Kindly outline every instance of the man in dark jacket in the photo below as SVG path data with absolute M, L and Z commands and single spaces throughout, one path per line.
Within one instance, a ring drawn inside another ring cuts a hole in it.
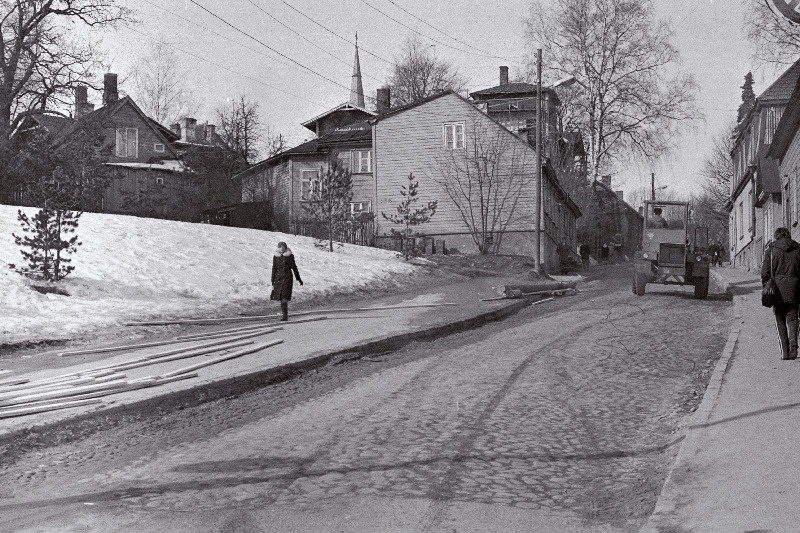
M 766 284 L 769 279 L 773 279 L 778 289 L 777 303 L 773 306 L 783 359 L 796 359 L 798 352 L 798 304 L 800 300 L 797 295 L 800 287 L 800 246 L 791 237 L 790 230 L 782 227 L 775 230 L 774 241 L 769 244 L 765 253 L 761 271 L 762 284 Z

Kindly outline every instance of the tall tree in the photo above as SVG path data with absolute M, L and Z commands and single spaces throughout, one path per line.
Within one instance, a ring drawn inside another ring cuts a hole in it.
M 671 149 L 683 122 L 700 117 L 695 105 L 696 84 L 691 76 L 678 71 L 679 53 L 671 43 L 672 31 L 667 22 L 656 20 L 652 0 L 554 0 L 546 2 L 534 0 L 525 23 L 525 32 L 530 48 L 541 48 L 550 74 L 558 78 L 575 75 L 580 89 L 573 102 L 578 112 L 574 116 L 575 126 L 581 130 L 588 145 L 588 174 L 595 179 L 613 170 L 615 163 L 633 157 L 656 158 Z
M 395 66 L 387 84 L 391 90 L 393 105 L 402 105 L 411 103 L 446 90 L 462 91 L 467 81 L 459 72 L 456 67 L 444 60 L 436 58 L 434 53 L 429 46 L 421 42 L 415 33 L 407 39 L 400 54 L 395 60 Z
M 734 175 L 734 167 L 731 155 L 734 145 L 734 139 L 733 135 L 736 125 L 731 123 L 725 126 L 713 140 L 713 145 L 711 151 L 705 158 L 701 172 L 703 194 L 698 197 L 698 202 L 702 203 L 705 212 L 719 222 L 724 228 L 726 233 L 729 219 L 725 206 L 731 195 L 731 186 Z
M 11 156 L 11 134 L 26 116 L 39 112 L 56 109 L 71 102 L 75 85 L 90 83 L 102 60 L 98 47 L 87 41 L 76 37 L 73 24 L 82 24 L 93 28 L 111 25 L 129 19 L 129 10 L 112 0 L 0 0 L 0 169 L 5 168 Z M 0 193 L 6 185 L 4 173 L 0 171 Z
M 180 62 L 177 58 L 175 53 L 164 41 L 158 41 L 153 43 L 147 52 L 135 62 L 130 72 L 130 78 L 133 96 L 137 103 L 148 116 L 161 124 L 169 126 L 183 116 L 191 116 L 197 112 L 199 105 L 187 84 L 187 71 L 179 69 Z
M 352 197 L 352 179 L 350 171 L 343 166 L 342 161 L 337 154 L 332 154 L 327 169 L 320 169 L 320 178 L 313 184 L 308 201 L 301 204 L 303 209 L 310 219 L 322 227 L 326 234 L 327 246 L 330 252 L 334 252 L 334 243 L 337 237 L 347 225 Z
M 749 72 L 745 75 L 743 87 L 741 85 L 742 93 L 741 97 L 742 101 L 737 112 L 737 122 L 741 122 L 744 118 L 754 106 L 756 98 L 753 88 L 754 84 L 753 76 L 751 72 Z
M 789 65 L 795 62 L 800 54 L 800 26 L 795 25 L 779 14 L 773 12 L 769 6 L 762 0 L 746 0 L 745 30 L 748 38 L 753 48 L 755 58 L 760 62 L 770 63 L 779 66 Z
M 272 140 L 265 139 L 265 128 L 261 117 L 258 103 L 243 95 L 240 96 L 232 100 L 226 105 L 217 109 L 218 124 L 218 133 L 229 148 L 235 152 L 248 166 L 256 162 L 261 152 L 261 144 L 266 140 L 270 146 L 269 150 L 273 150 Z M 284 147 L 282 137 L 281 137 L 280 148 Z

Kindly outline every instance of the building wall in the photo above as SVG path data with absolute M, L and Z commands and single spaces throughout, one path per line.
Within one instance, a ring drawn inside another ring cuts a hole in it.
M 166 145 L 163 139 L 155 133 L 130 104 L 126 104 L 104 122 L 103 128 L 106 141 L 111 147 L 109 162 L 122 163 L 131 163 L 135 162 L 146 163 L 156 160 L 175 159 L 174 155 L 170 152 L 170 147 Z M 134 128 L 138 129 L 138 157 L 117 157 L 115 148 L 116 142 L 116 129 L 121 127 Z M 164 152 L 155 152 L 154 144 L 164 144 Z
M 456 203 L 445 190 L 445 177 L 452 172 L 454 165 L 466 166 L 465 156 L 475 151 L 477 141 L 479 152 L 484 153 L 500 147 L 503 151 L 498 174 L 513 183 L 512 193 L 501 211 L 509 232 L 532 232 L 534 225 L 535 150 L 467 102 L 454 95 L 446 95 L 410 110 L 383 119 L 375 125 L 376 191 L 376 212 L 394 212 L 401 199 L 401 187 L 407 184 L 409 174 L 413 174 L 419 184 L 419 205 L 438 200 L 438 209 L 431 222 L 417 228 L 420 234 L 435 236 L 447 236 L 452 240 L 454 235 L 469 236 L 469 229 Z M 547 180 L 544 188 L 542 220 L 543 235 L 542 242 L 554 243 L 564 238 L 571 246 L 575 239 L 575 216 L 568 208 L 552 182 Z M 450 123 L 463 123 L 465 132 L 465 150 L 445 150 L 442 125 Z M 377 217 L 377 235 L 388 235 L 394 226 Z M 523 252 L 521 244 L 512 249 L 512 239 L 508 239 L 509 244 L 500 251 L 506 253 Z M 468 250 L 461 251 L 476 252 L 477 248 L 473 242 Z M 478 200 L 476 193 L 471 199 L 475 204 Z
M 793 238 L 800 237 L 800 227 L 798 227 L 798 220 L 800 220 L 798 204 L 800 197 L 800 135 L 795 135 L 783 159 L 780 163 L 780 174 L 782 181 L 783 193 L 783 225 L 791 230 Z
M 204 201 L 203 191 L 204 180 L 195 174 L 138 169 L 116 168 L 113 172 L 114 176 L 103 197 L 103 211 L 105 212 L 189 221 L 199 221 L 203 219 Z

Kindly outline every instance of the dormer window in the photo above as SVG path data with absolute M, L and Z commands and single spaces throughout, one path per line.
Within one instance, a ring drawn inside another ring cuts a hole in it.
M 137 158 L 138 156 L 138 128 L 116 128 L 116 157 Z

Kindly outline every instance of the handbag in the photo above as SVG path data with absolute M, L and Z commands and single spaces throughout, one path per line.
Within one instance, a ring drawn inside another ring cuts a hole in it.
M 774 305 L 778 300 L 778 288 L 774 281 L 773 260 L 773 254 L 770 249 L 770 277 L 764 285 L 762 289 L 762 305 L 769 308 L 774 306 Z

